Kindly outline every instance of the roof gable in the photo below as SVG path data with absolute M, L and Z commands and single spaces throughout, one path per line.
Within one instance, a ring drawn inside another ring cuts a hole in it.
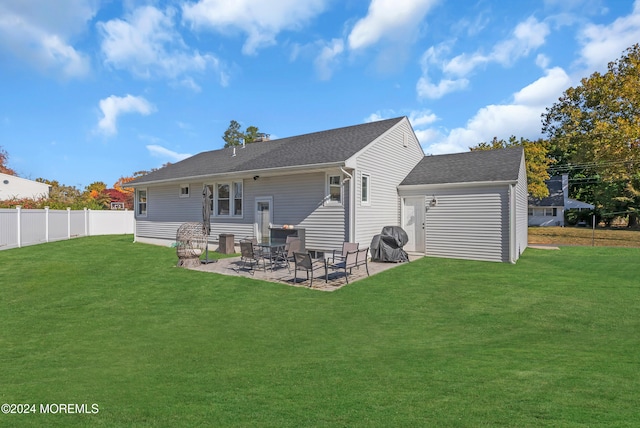
M 560 207 L 564 206 L 564 193 L 563 189 L 562 176 L 558 175 L 559 176 L 554 176 L 544 181 L 549 191 L 549 196 L 542 198 L 536 198 L 529 196 L 529 202 L 528 202 L 530 206 L 536 206 L 547 207 L 551 206 Z
M 130 183 L 135 184 L 184 179 L 212 175 L 312 165 L 318 165 L 344 162 L 374 140 L 401 121 L 402 117 L 323 131 L 297 136 L 254 143 L 236 147 L 234 156 L 234 148 L 227 148 L 200 153 L 191 157 L 148 174 Z
M 426 156 L 416 166 L 400 185 L 422 185 L 485 182 L 514 181 L 518 180 L 521 162 L 524 152 L 520 146 L 511 148 L 473 151 L 462 153 Z

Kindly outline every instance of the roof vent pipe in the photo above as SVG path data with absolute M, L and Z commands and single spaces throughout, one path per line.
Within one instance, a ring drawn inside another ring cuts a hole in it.
M 236 149 L 234 146 L 233 149 L 232 157 L 235 157 L 236 155 Z

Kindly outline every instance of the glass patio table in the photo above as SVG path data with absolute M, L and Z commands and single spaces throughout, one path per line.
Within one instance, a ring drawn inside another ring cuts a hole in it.
M 273 240 L 265 242 L 259 243 L 256 245 L 261 248 L 264 259 L 269 259 L 272 271 L 273 271 L 278 262 L 285 262 L 284 251 L 286 244 L 283 240 Z

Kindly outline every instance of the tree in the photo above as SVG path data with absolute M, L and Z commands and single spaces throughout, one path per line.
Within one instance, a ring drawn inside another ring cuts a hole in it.
M 548 196 L 548 189 L 545 182 L 549 177 L 548 169 L 553 160 L 548 156 L 549 144 L 547 141 L 541 139 L 533 141 L 522 138 L 518 140 L 515 136 L 511 136 L 508 141 L 494 137 L 490 143 L 482 142 L 476 146 L 470 148 L 470 150 L 488 150 L 520 146 L 524 148 L 526 164 L 528 192 L 531 196 L 539 198 Z
M 17 173 L 12 169 L 7 166 L 8 160 L 8 154 L 0 145 L 0 173 L 17 176 Z
M 598 206 L 604 211 L 627 212 L 630 226 L 636 225 L 640 201 L 637 195 L 638 184 L 637 179 L 640 169 L 640 45 L 636 44 L 626 50 L 621 58 L 608 64 L 608 71 L 603 74 L 597 72 L 581 80 L 581 84 L 565 91 L 558 101 L 543 114 L 543 131 L 549 138 L 557 153 L 570 170 L 579 170 L 582 175 L 599 178 L 593 189 L 594 196 L 600 199 Z
M 596 72 L 587 78 L 583 78 L 580 85 L 566 90 L 557 102 L 543 114 L 543 132 L 549 137 L 550 142 L 569 155 L 572 163 L 587 166 L 605 180 L 629 179 L 638 172 L 640 165 L 640 45 L 636 44 L 626 50 L 621 58 L 608 64 L 608 71 L 603 74 Z
M 253 143 L 257 138 L 259 133 L 259 129 L 254 126 L 249 126 L 244 133 L 241 129 L 241 125 L 235 120 L 231 120 L 229 126 L 222 137 L 225 142 L 224 148 L 228 147 L 237 146 L 241 145 L 243 142 L 248 143 Z

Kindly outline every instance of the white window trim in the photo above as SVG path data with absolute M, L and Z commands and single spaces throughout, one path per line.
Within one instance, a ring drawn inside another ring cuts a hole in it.
M 325 177 L 325 205 L 342 205 L 344 198 L 344 189 L 342 183 L 343 178 L 342 174 L 327 173 Z M 340 187 L 340 201 L 331 201 L 331 194 L 330 190 L 332 186 L 330 184 L 330 177 L 339 177 Z
M 186 198 L 190 197 L 190 188 L 189 184 L 184 184 L 179 186 L 179 197 L 182 198 Z M 187 188 L 187 194 L 183 193 L 183 189 Z
M 148 193 L 148 189 L 146 188 L 138 188 L 140 189 L 136 189 L 135 198 L 135 209 L 136 217 L 138 217 L 142 218 L 147 217 L 148 213 L 148 200 L 149 198 Z M 141 191 L 145 191 L 146 202 L 144 202 L 145 206 L 145 211 L 142 215 L 139 211 L 140 202 L 139 198 L 139 194 Z
M 559 215 L 560 210 L 557 209 L 557 207 L 536 207 L 532 208 L 529 208 L 528 216 L 539 217 L 558 217 Z M 554 214 L 554 209 L 556 213 L 556 215 L 554 215 Z
M 210 184 L 213 188 L 213 206 L 212 213 L 214 217 L 221 218 L 237 218 L 239 219 L 244 218 L 244 214 L 246 210 L 244 199 L 244 184 L 243 180 L 236 180 L 234 181 L 225 181 L 217 182 Z M 218 214 L 218 186 L 225 185 L 229 186 L 229 214 Z M 240 199 L 242 207 L 242 213 L 239 215 L 234 215 L 235 209 L 234 184 L 239 182 L 242 186 L 242 196 Z
M 363 206 L 370 206 L 371 204 L 371 175 L 366 173 L 362 173 L 361 175 L 360 184 L 360 204 Z M 363 180 L 366 179 L 367 183 L 367 201 L 363 200 L 364 193 L 363 192 Z

